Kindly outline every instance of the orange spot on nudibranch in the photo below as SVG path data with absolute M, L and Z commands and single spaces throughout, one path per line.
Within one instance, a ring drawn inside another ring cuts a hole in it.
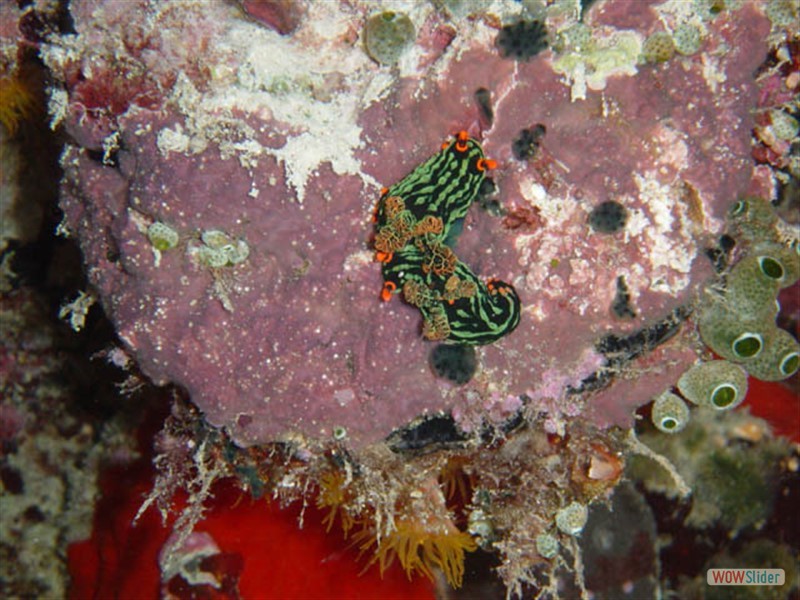
M 394 253 L 388 252 L 377 251 L 375 254 L 375 258 L 377 262 L 386 263 L 390 262 Z

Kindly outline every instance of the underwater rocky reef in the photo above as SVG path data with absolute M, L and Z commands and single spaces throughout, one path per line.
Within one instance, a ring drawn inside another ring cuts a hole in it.
M 707 597 L 704 568 L 752 560 L 754 566 L 786 565 L 787 583 L 776 598 L 797 592 L 798 519 L 787 509 L 798 495 L 800 264 L 800 14 L 790 0 L 608 0 L 262 1 L 43 0 L 2 7 L 0 123 L 7 151 L 3 206 L 3 243 L 4 311 L 13 316 L 32 303 L 18 265 L 38 226 L 53 243 L 79 250 L 84 272 L 60 288 L 60 334 L 43 329 L 49 372 L 62 370 L 53 342 L 101 319 L 108 337 L 93 356 L 117 369 L 119 400 L 71 452 L 84 458 L 93 493 L 76 501 L 90 514 L 96 498 L 111 520 L 98 520 L 88 542 L 87 521 L 57 538 L 69 551 L 72 588 L 64 569 L 55 577 L 72 595 L 135 594 L 138 569 L 146 569 L 152 594 L 170 597 L 299 597 L 313 592 L 259 579 L 253 568 L 275 552 L 225 538 L 225 515 L 244 532 L 282 506 L 274 535 L 312 544 L 293 524 L 315 526 L 343 566 L 333 598 L 356 594 L 438 597 Z M 19 515 L 3 526 L 3 543 L 24 531 L 24 465 L 42 455 L 24 448 L 41 434 L 36 424 L 54 402 L 27 404 L 28 321 L 7 317 L 13 328 L 0 372 L 8 390 L 0 405 L 4 496 Z M 38 204 L 33 226 L 24 219 L 26 139 L 36 118 L 60 153 L 50 172 L 59 207 Z M 128 541 L 157 530 L 143 554 L 148 566 L 125 567 L 124 553 L 106 542 L 109 528 Z M 136 464 L 132 499 L 101 473 L 101 454 L 111 449 L 117 474 Z M 346 583 L 364 569 L 402 587 L 357 592 Z M 108 554 L 111 567 L 93 563 L 92 554 Z M 681 552 L 697 555 L 693 565 L 680 563 Z

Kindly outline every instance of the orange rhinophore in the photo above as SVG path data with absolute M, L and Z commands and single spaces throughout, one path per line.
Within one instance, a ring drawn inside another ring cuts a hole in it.
M 385 302 L 391 301 L 392 296 L 396 289 L 396 284 L 391 281 L 385 281 L 381 293 L 381 300 Z
M 479 171 L 492 170 L 497 168 L 497 162 L 494 160 L 486 158 L 482 158 L 477 160 L 477 168 Z
M 468 148 L 467 142 L 468 138 L 468 135 L 466 131 L 462 130 L 457 135 L 457 141 L 455 147 L 457 151 L 462 152 L 466 152 Z

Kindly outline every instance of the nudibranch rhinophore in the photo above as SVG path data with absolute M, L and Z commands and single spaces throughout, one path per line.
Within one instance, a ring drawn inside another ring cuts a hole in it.
M 382 299 L 387 301 L 400 292 L 407 303 L 418 308 L 423 316 L 423 336 L 430 340 L 444 340 L 473 345 L 491 344 L 514 330 L 519 323 L 521 303 L 512 284 L 493 279 L 483 283 L 456 255 L 452 247 L 460 231 L 461 223 L 484 182 L 487 171 L 496 167 L 495 161 L 486 158 L 479 143 L 462 130 L 452 141 L 444 143 L 441 150 L 394 185 L 383 190 L 375 211 L 376 232 L 373 245 L 376 251 L 376 259 L 381 262 L 384 281 Z

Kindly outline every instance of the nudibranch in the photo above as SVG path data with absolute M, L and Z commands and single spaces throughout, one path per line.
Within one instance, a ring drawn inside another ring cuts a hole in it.
M 496 168 L 496 161 L 486 158 L 480 144 L 462 131 L 451 141 L 443 144 L 441 150 L 394 185 L 383 190 L 375 211 L 376 230 L 374 244 L 377 260 L 381 262 L 384 281 L 382 299 L 387 300 L 399 293 L 407 303 L 418 308 L 423 316 L 422 336 L 430 340 L 445 340 L 472 345 L 482 345 L 494 342 L 514 330 L 519 323 L 521 303 L 512 284 L 497 280 L 481 281 L 466 264 L 459 260 L 453 249 L 466 213 L 477 196 L 488 170 Z

